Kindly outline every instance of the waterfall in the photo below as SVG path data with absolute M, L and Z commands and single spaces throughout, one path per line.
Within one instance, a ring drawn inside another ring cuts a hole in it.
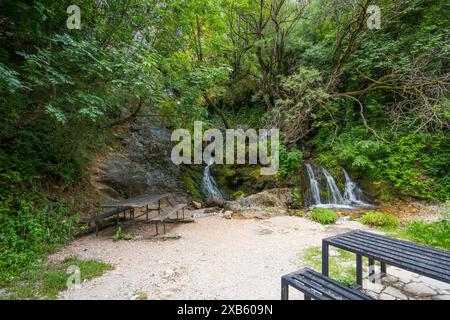
M 345 177 L 345 182 L 344 199 L 347 204 L 354 205 L 368 205 L 363 201 L 362 200 L 362 191 L 359 187 L 351 178 L 347 171 L 343 168 L 343 172 Z
M 312 167 L 310 164 L 306 164 L 307 172 L 310 180 L 311 190 L 311 194 L 313 202 L 313 204 L 317 205 L 321 204 L 320 191 L 320 187 L 318 182 L 316 178 Z
M 211 174 L 211 167 L 212 167 L 214 163 L 214 159 L 212 158 L 209 162 L 207 166 L 205 167 L 203 177 L 202 186 L 204 194 L 206 197 L 215 196 L 223 197 L 223 195 L 218 186 L 214 178 Z
M 356 183 L 351 178 L 347 171 L 343 169 L 345 180 L 345 184 L 344 195 L 340 191 L 335 180 L 328 170 L 320 166 L 319 174 L 321 172 L 326 181 L 328 193 L 328 198 L 326 203 L 323 202 L 320 195 L 320 185 L 317 177 L 311 164 L 307 163 L 306 166 L 307 172 L 309 177 L 311 197 L 313 207 L 349 209 L 353 209 L 353 206 L 363 206 L 368 207 L 372 205 L 365 203 L 362 199 L 362 191 Z
M 343 198 L 338 187 L 337 187 L 336 183 L 334 179 L 331 175 L 326 169 L 322 167 L 321 169 L 325 176 L 327 182 L 328 192 L 328 202 L 329 204 L 338 205 L 344 205 L 345 203 Z

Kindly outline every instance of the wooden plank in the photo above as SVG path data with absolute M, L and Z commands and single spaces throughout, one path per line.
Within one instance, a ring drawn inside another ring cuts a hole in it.
M 148 221 L 155 223 L 153 222 L 162 222 L 166 220 L 172 215 L 176 213 L 177 211 L 181 210 L 187 206 L 187 204 L 179 204 L 175 206 L 168 209 L 159 216 L 154 218 Z
M 119 207 L 138 208 L 144 207 L 148 204 L 154 203 L 165 198 L 167 198 L 171 196 L 170 192 L 165 194 L 151 195 L 143 195 L 136 197 L 131 198 L 122 200 L 109 201 L 102 204 L 101 206 L 104 208 L 121 208 Z
M 375 300 L 375 299 L 355 289 L 348 287 L 313 270 L 308 268 L 305 268 L 297 272 L 283 276 L 282 279 L 282 286 L 291 286 L 304 293 L 305 295 L 305 300 L 310 297 L 311 297 L 317 300 Z M 286 293 L 284 298 L 287 298 Z

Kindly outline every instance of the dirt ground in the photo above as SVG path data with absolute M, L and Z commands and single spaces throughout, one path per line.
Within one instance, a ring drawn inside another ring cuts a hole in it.
M 336 225 L 325 227 L 304 218 L 284 216 L 261 220 L 226 219 L 217 215 L 197 219 L 195 223 L 170 225 L 168 229 L 168 234 L 179 235 L 179 239 L 161 241 L 150 238 L 154 231 L 154 226 L 142 226 L 138 228 L 136 240 L 112 242 L 113 230 L 105 230 L 97 237 L 93 235 L 75 241 L 49 258 L 54 261 L 58 261 L 69 255 L 76 255 L 82 258 L 92 258 L 111 263 L 116 268 L 102 276 L 82 284 L 81 288 L 61 293 L 60 299 L 135 299 L 139 297 L 156 299 L 280 299 L 280 277 L 302 267 L 300 262 L 302 251 L 306 248 L 320 245 L 323 238 L 355 228 L 367 229 L 355 221 L 341 221 Z

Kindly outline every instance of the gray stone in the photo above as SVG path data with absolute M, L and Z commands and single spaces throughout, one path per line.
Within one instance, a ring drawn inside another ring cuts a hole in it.
M 184 187 L 179 178 L 179 167 L 174 164 L 170 158 L 171 152 L 173 146 L 170 134 L 167 129 L 156 124 L 156 119 L 143 119 L 140 124 L 133 124 L 129 127 L 131 132 L 129 136 L 124 142 L 124 146 L 121 151 L 110 155 L 99 161 L 98 165 L 99 169 L 98 175 L 96 180 L 99 185 L 99 190 L 109 196 L 117 199 L 119 195 L 132 196 L 139 195 L 143 193 L 155 193 L 168 192 L 185 193 Z
M 396 300 L 396 298 L 390 295 L 383 293 L 380 296 L 380 300 Z
M 367 290 L 378 294 L 382 292 L 385 287 L 382 284 L 378 283 L 373 283 L 367 280 L 365 280 L 363 284 L 363 287 Z
M 438 296 L 434 296 L 433 299 L 434 300 L 450 300 L 450 295 L 436 295 Z
M 399 299 L 403 300 L 407 300 L 407 296 L 402 293 L 399 289 L 392 287 L 388 287 L 382 292 L 384 293 L 392 296 Z
M 410 282 L 412 283 L 406 284 L 403 288 L 404 292 L 411 295 L 421 297 L 427 297 L 432 296 L 437 294 L 437 292 L 433 289 L 429 287 L 422 283 Z
M 434 289 L 438 289 L 439 291 L 443 290 L 448 291 L 449 295 L 450 293 L 450 284 L 449 284 L 436 280 L 426 277 L 420 277 L 413 281 L 418 282 L 420 282 L 419 281 L 430 287 Z
M 397 268 L 389 268 L 388 271 L 389 274 L 394 276 L 404 283 L 408 283 L 417 278 L 419 276 L 416 274 L 412 273 L 408 271 Z

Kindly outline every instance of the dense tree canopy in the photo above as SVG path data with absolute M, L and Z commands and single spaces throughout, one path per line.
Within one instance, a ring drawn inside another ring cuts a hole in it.
M 57 200 L 50 206 L 46 190 L 55 185 L 63 189 L 82 181 L 94 152 L 101 151 L 114 135 L 115 129 L 143 114 L 158 114 L 168 128 L 191 127 L 195 120 L 204 120 L 211 126 L 229 128 L 244 125 L 251 127 L 275 126 L 281 128 L 286 158 L 292 149 L 299 161 L 299 150 L 328 167 L 346 166 L 357 174 L 368 178 L 381 190 L 382 200 L 398 195 L 445 201 L 450 195 L 449 95 L 450 67 L 449 16 L 450 8 L 446 0 L 351 0 L 144 0 L 12 1 L 2 0 L 0 6 L 0 177 L 0 224 L 0 268 L 21 267 L 42 250 L 42 242 L 59 243 L 73 233 L 68 205 Z M 81 9 L 81 29 L 68 29 L 66 22 L 70 15 L 66 8 L 75 3 Z M 381 9 L 381 29 L 367 27 L 373 4 Z M 49 211 L 53 217 L 53 224 L 47 224 Z M 282 175 L 290 176 L 285 167 Z

